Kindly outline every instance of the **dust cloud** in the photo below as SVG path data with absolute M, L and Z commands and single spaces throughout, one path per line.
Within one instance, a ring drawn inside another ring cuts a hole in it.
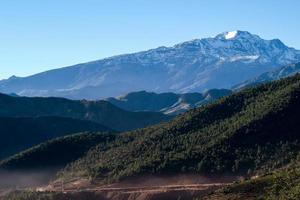
M 35 187 L 47 184 L 55 175 L 56 170 L 47 170 L 27 171 L 12 171 L 0 170 L 0 189 L 9 188 L 13 188 L 17 189 Z

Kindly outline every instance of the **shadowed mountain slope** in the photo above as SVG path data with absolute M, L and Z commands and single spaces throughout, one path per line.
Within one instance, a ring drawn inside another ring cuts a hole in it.
M 119 131 L 130 130 L 161 122 L 171 118 L 160 113 L 152 112 L 132 112 L 123 110 L 106 101 L 88 101 L 84 100 L 80 101 L 75 101 L 62 98 L 41 98 L 37 97 L 33 98 L 25 97 L 14 97 L 2 94 L 0 94 L 0 117 L 28 117 L 51 116 L 55 116 L 78 119 L 85 120 L 89 120 L 100 124 L 114 130 Z
M 85 131 L 112 131 L 112 130 L 99 124 L 94 122 L 76 119 L 60 117 L 18 117 L 14 118 L 8 117 L 0 117 L 0 160 L 14 154 L 38 144 L 54 138 L 68 135 L 74 133 Z

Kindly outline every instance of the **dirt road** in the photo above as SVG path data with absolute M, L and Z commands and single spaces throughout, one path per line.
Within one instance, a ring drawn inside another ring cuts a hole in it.
M 200 177 L 190 176 L 167 177 L 148 177 L 136 178 L 119 183 L 108 185 L 96 186 L 98 185 L 91 185 L 88 180 L 76 179 L 65 183 L 58 181 L 47 187 L 36 189 L 39 191 L 43 191 L 60 192 L 68 194 L 85 193 L 87 192 L 101 194 L 101 199 L 120 200 L 126 199 L 135 200 L 152 200 L 176 199 L 180 196 L 180 199 L 192 199 L 199 196 L 208 194 L 209 192 L 228 185 L 232 183 L 232 178 L 221 178 L 216 179 Z
M 209 188 L 216 187 L 222 187 L 230 184 L 228 183 L 213 183 L 211 184 L 193 184 L 173 185 L 152 186 L 131 187 L 103 187 L 83 188 L 85 189 L 77 188 L 67 188 L 65 189 L 60 187 L 51 189 L 44 189 L 40 188 L 36 190 L 38 191 L 42 191 L 61 192 L 78 192 L 78 191 L 82 192 L 86 192 L 86 191 L 90 192 L 94 191 L 95 192 L 109 192 L 130 193 L 149 193 L 172 191 L 183 191 L 181 190 L 190 191 L 205 190 Z

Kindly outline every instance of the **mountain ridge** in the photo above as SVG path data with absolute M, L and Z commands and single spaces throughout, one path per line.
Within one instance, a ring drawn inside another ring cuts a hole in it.
M 188 93 L 178 94 L 170 92 L 168 93 L 158 93 L 143 91 L 133 92 L 119 97 L 103 99 L 125 110 L 134 111 L 144 111 L 161 112 L 165 114 L 171 115 L 175 115 L 183 113 L 189 110 L 211 102 L 216 100 L 224 96 L 231 94 L 231 90 L 221 89 L 212 89 L 202 93 Z
M 123 110 L 106 101 L 100 100 L 101 101 L 71 100 L 63 98 L 51 97 L 14 97 L 0 93 L 0 117 L 42 117 L 51 116 L 71 118 L 90 121 L 98 123 L 113 130 L 120 131 L 130 130 L 143 127 L 149 125 L 168 120 L 170 117 L 161 113 L 153 112 L 132 112 Z

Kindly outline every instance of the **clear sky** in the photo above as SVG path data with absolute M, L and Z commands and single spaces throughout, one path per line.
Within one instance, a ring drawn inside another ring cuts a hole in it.
M 134 52 L 162 46 L 171 46 L 177 43 L 197 38 L 209 37 L 225 31 L 236 30 L 246 30 L 259 35 L 267 39 L 278 38 L 288 45 L 300 49 L 300 0 L 295 0 L 0 0 L 0 79 L 13 75 L 24 76 L 50 69 L 57 68 L 120 54 Z

